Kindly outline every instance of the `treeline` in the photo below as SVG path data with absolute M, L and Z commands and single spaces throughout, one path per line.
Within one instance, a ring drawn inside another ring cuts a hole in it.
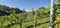
M 14 8 L 3 5 L 0 5 L 0 16 L 4 15 L 2 16 L 6 15 L 15 14 L 22 13 L 23 10 L 22 10 L 18 8 Z

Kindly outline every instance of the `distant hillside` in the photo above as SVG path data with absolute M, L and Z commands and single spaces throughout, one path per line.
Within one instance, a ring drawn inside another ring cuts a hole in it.
M 10 15 L 11 13 L 13 14 L 16 13 L 14 14 L 23 13 L 21 12 L 23 11 L 18 8 L 11 8 L 7 6 L 3 5 L 0 5 L 0 16 L 3 15 Z

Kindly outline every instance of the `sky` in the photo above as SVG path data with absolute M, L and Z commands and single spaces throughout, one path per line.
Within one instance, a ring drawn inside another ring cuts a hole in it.
M 50 0 L 0 0 L 0 5 L 7 5 L 5 6 L 16 8 L 16 7 L 22 10 L 25 9 L 25 11 L 31 11 L 33 7 L 34 9 L 35 10 L 41 7 L 46 7 L 47 8 L 49 6 L 50 2 Z M 57 0 L 54 0 L 54 2 L 57 2 Z

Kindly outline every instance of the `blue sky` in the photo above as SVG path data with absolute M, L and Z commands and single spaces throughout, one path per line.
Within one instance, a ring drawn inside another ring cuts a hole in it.
M 10 7 L 14 7 L 15 8 L 16 7 L 21 9 L 22 11 L 23 7 L 26 11 L 31 11 L 32 8 L 36 9 L 35 10 L 41 7 L 42 7 L 42 6 L 47 8 L 49 6 L 50 2 L 50 0 L 0 0 L 0 4 L 3 5 L 9 6 Z M 53 0 L 56 2 L 58 0 Z

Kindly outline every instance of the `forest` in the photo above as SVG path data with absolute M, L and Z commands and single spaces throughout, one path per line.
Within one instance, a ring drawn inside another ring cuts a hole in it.
M 0 28 L 34 28 L 34 21 L 35 15 L 36 13 L 36 17 L 35 21 L 36 19 L 35 23 L 35 27 L 38 28 L 49 28 L 50 24 L 50 6 L 47 7 L 49 8 L 42 7 L 38 8 L 35 12 L 34 8 L 31 9 L 33 10 L 29 12 L 25 11 L 25 9 L 22 10 L 18 8 L 15 8 L 9 7 L 5 5 L 0 5 Z M 54 24 L 54 28 L 60 28 L 60 0 L 57 0 L 59 1 L 54 4 L 54 8 L 56 12 L 55 13 L 55 19 Z

